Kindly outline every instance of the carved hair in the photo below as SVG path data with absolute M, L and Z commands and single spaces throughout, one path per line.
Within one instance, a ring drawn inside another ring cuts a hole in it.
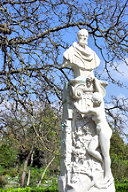
M 88 31 L 86 29 L 82 29 L 78 31 L 77 35 L 78 37 L 85 34 L 88 34 Z

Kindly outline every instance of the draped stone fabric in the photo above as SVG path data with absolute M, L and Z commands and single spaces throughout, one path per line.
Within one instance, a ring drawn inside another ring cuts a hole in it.
M 91 71 L 99 66 L 100 62 L 100 59 L 99 58 L 93 50 L 86 45 L 86 47 L 84 48 L 80 46 L 77 42 L 74 42 L 72 46 L 64 52 L 63 56 L 64 62 L 63 66 L 69 65 L 73 66 L 73 65 L 78 67 L 84 70 Z

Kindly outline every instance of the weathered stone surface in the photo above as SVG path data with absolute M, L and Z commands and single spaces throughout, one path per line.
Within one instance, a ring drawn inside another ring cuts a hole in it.
M 87 45 L 88 32 L 85 30 L 81 30 L 78 33 L 78 43 L 79 49 L 74 51 L 74 47 L 69 48 L 64 54 L 64 66 L 71 65 L 74 72 L 75 79 L 70 80 L 69 82 L 65 84 L 64 90 L 63 101 L 63 120 L 62 129 L 61 152 L 61 173 L 58 184 L 59 186 L 59 192 L 115 192 L 115 190 L 112 173 L 111 172 L 111 162 L 109 153 L 110 145 L 110 140 L 112 133 L 111 129 L 108 124 L 105 117 L 104 103 L 103 98 L 105 94 L 105 87 L 107 84 L 107 82 L 103 82 L 95 78 L 93 73 L 93 69 L 99 65 L 99 59 L 95 52 L 92 51 Z

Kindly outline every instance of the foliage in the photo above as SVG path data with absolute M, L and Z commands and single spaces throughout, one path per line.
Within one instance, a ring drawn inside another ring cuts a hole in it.
M 126 154 L 124 141 L 123 140 L 120 136 L 118 132 L 113 132 L 111 140 L 111 151 L 110 151 L 112 155 L 114 153 L 115 154 L 121 159 L 125 159 Z
M 4 167 L 0 165 L 0 175 L 3 175 L 4 171 Z
M 121 182 L 126 178 L 128 178 L 127 173 L 128 164 L 128 160 L 123 160 L 119 158 L 118 157 L 117 155 L 113 155 L 112 158 L 112 172 L 116 182 L 117 180 L 118 182 L 121 181 Z
M 1 159 L 0 164 L 1 165 L 5 167 L 9 167 L 12 166 L 16 163 L 17 157 L 17 153 L 18 153 L 16 149 L 8 142 L 7 141 L 5 142 L 4 140 L 0 146 L 0 161 Z
M 57 192 L 58 190 L 57 186 L 52 186 L 54 187 L 46 187 L 36 188 L 32 188 L 26 187 L 28 188 L 24 188 L 12 189 L 14 188 L 6 189 L 0 189 L 0 192 Z
M 1 140 L 5 145 L 2 145 L 1 156 L 5 157 L 5 161 L 3 158 L 3 163 L 10 162 L 10 169 L 4 169 L 4 175 L 8 175 L 12 177 L 17 175 L 19 179 L 22 178 L 22 182 L 27 182 L 27 177 L 25 181 L 25 176 L 27 176 L 28 171 L 27 166 L 31 169 L 30 185 L 36 186 L 40 179 L 43 172 L 43 168 L 39 169 L 38 168 L 47 166 L 50 160 L 56 155 L 57 157 L 53 164 L 52 171 L 58 170 L 58 159 L 60 151 L 60 124 L 61 124 L 59 112 L 49 105 L 44 106 L 44 105 L 38 102 L 32 105 L 38 105 L 38 109 L 37 107 L 33 114 L 33 117 L 28 113 L 24 110 L 22 108 L 16 111 L 15 111 L 13 106 L 10 105 L 10 110 L 6 109 L 5 113 L 1 114 L 1 121 L 4 128 L 1 136 Z M 10 155 L 6 160 L 5 146 L 6 145 L 9 147 L 6 149 Z M 31 155 L 33 151 L 33 159 L 31 163 Z M 26 168 L 24 168 L 25 163 L 27 158 L 27 164 Z M 12 140 L 14 143 L 9 142 L 8 138 Z M 22 176 L 22 173 L 26 173 L 26 174 Z M 4 146 L 4 150 L 2 147 Z M 46 174 L 47 176 L 47 171 Z
M 120 136 L 118 132 L 114 132 L 111 139 L 111 147 L 110 152 L 112 164 L 111 165 L 113 175 L 115 179 L 115 181 L 119 182 L 124 180 L 126 178 L 128 179 L 127 169 L 128 167 L 127 150 L 126 145 L 125 145 L 123 140 Z
M 0 192 L 58 192 L 58 190 L 57 186 L 52 186 L 54 187 L 45 187 L 35 188 L 31 188 L 27 187 L 29 188 L 25 188 L 13 189 L 14 188 L 8 189 L 0 189 Z M 121 184 L 116 184 L 115 186 L 116 188 L 116 192 L 127 192 L 128 190 L 128 184 L 126 183 L 119 183 Z
M 7 139 L 6 135 L 13 140 L 13 143 L 22 154 L 22 155 L 27 156 L 28 152 L 33 148 L 34 150 L 38 149 L 40 151 L 46 152 L 52 153 L 53 151 L 57 154 L 60 150 L 59 146 L 60 136 L 60 125 L 61 127 L 60 115 L 59 111 L 54 108 L 50 105 L 46 104 L 44 107 L 44 103 L 35 101 L 33 104 L 33 108 L 36 108 L 33 112 L 33 116 L 32 116 L 23 109 L 22 108 L 15 110 L 15 105 L 10 104 L 10 108 L 5 108 L 5 113 L 4 111 L 1 115 L 1 122 L 3 129 L 3 135 L 2 139 L 8 140 Z M 10 148 L 10 150 L 12 149 L 14 148 Z M 10 146 L 9 143 L 8 146 Z
M 128 183 L 119 183 L 121 184 L 116 184 L 116 192 L 127 192 L 128 190 Z
M 36 186 L 39 181 L 44 170 L 45 169 L 41 168 L 40 169 L 32 167 L 31 170 L 31 176 L 30 183 L 30 187 L 36 187 Z M 48 180 L 50 172 L 51 171 L 47 170 L 43 179 L 42 183 L 44 183 Z

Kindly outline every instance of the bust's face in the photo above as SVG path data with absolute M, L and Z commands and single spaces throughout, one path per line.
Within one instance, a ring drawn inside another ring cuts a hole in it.
M 79 44 L 83 47 L 85 47 L 88 43 L 88 32 L 86 32 L 82 34 L 79 34 L 78 39 Z

